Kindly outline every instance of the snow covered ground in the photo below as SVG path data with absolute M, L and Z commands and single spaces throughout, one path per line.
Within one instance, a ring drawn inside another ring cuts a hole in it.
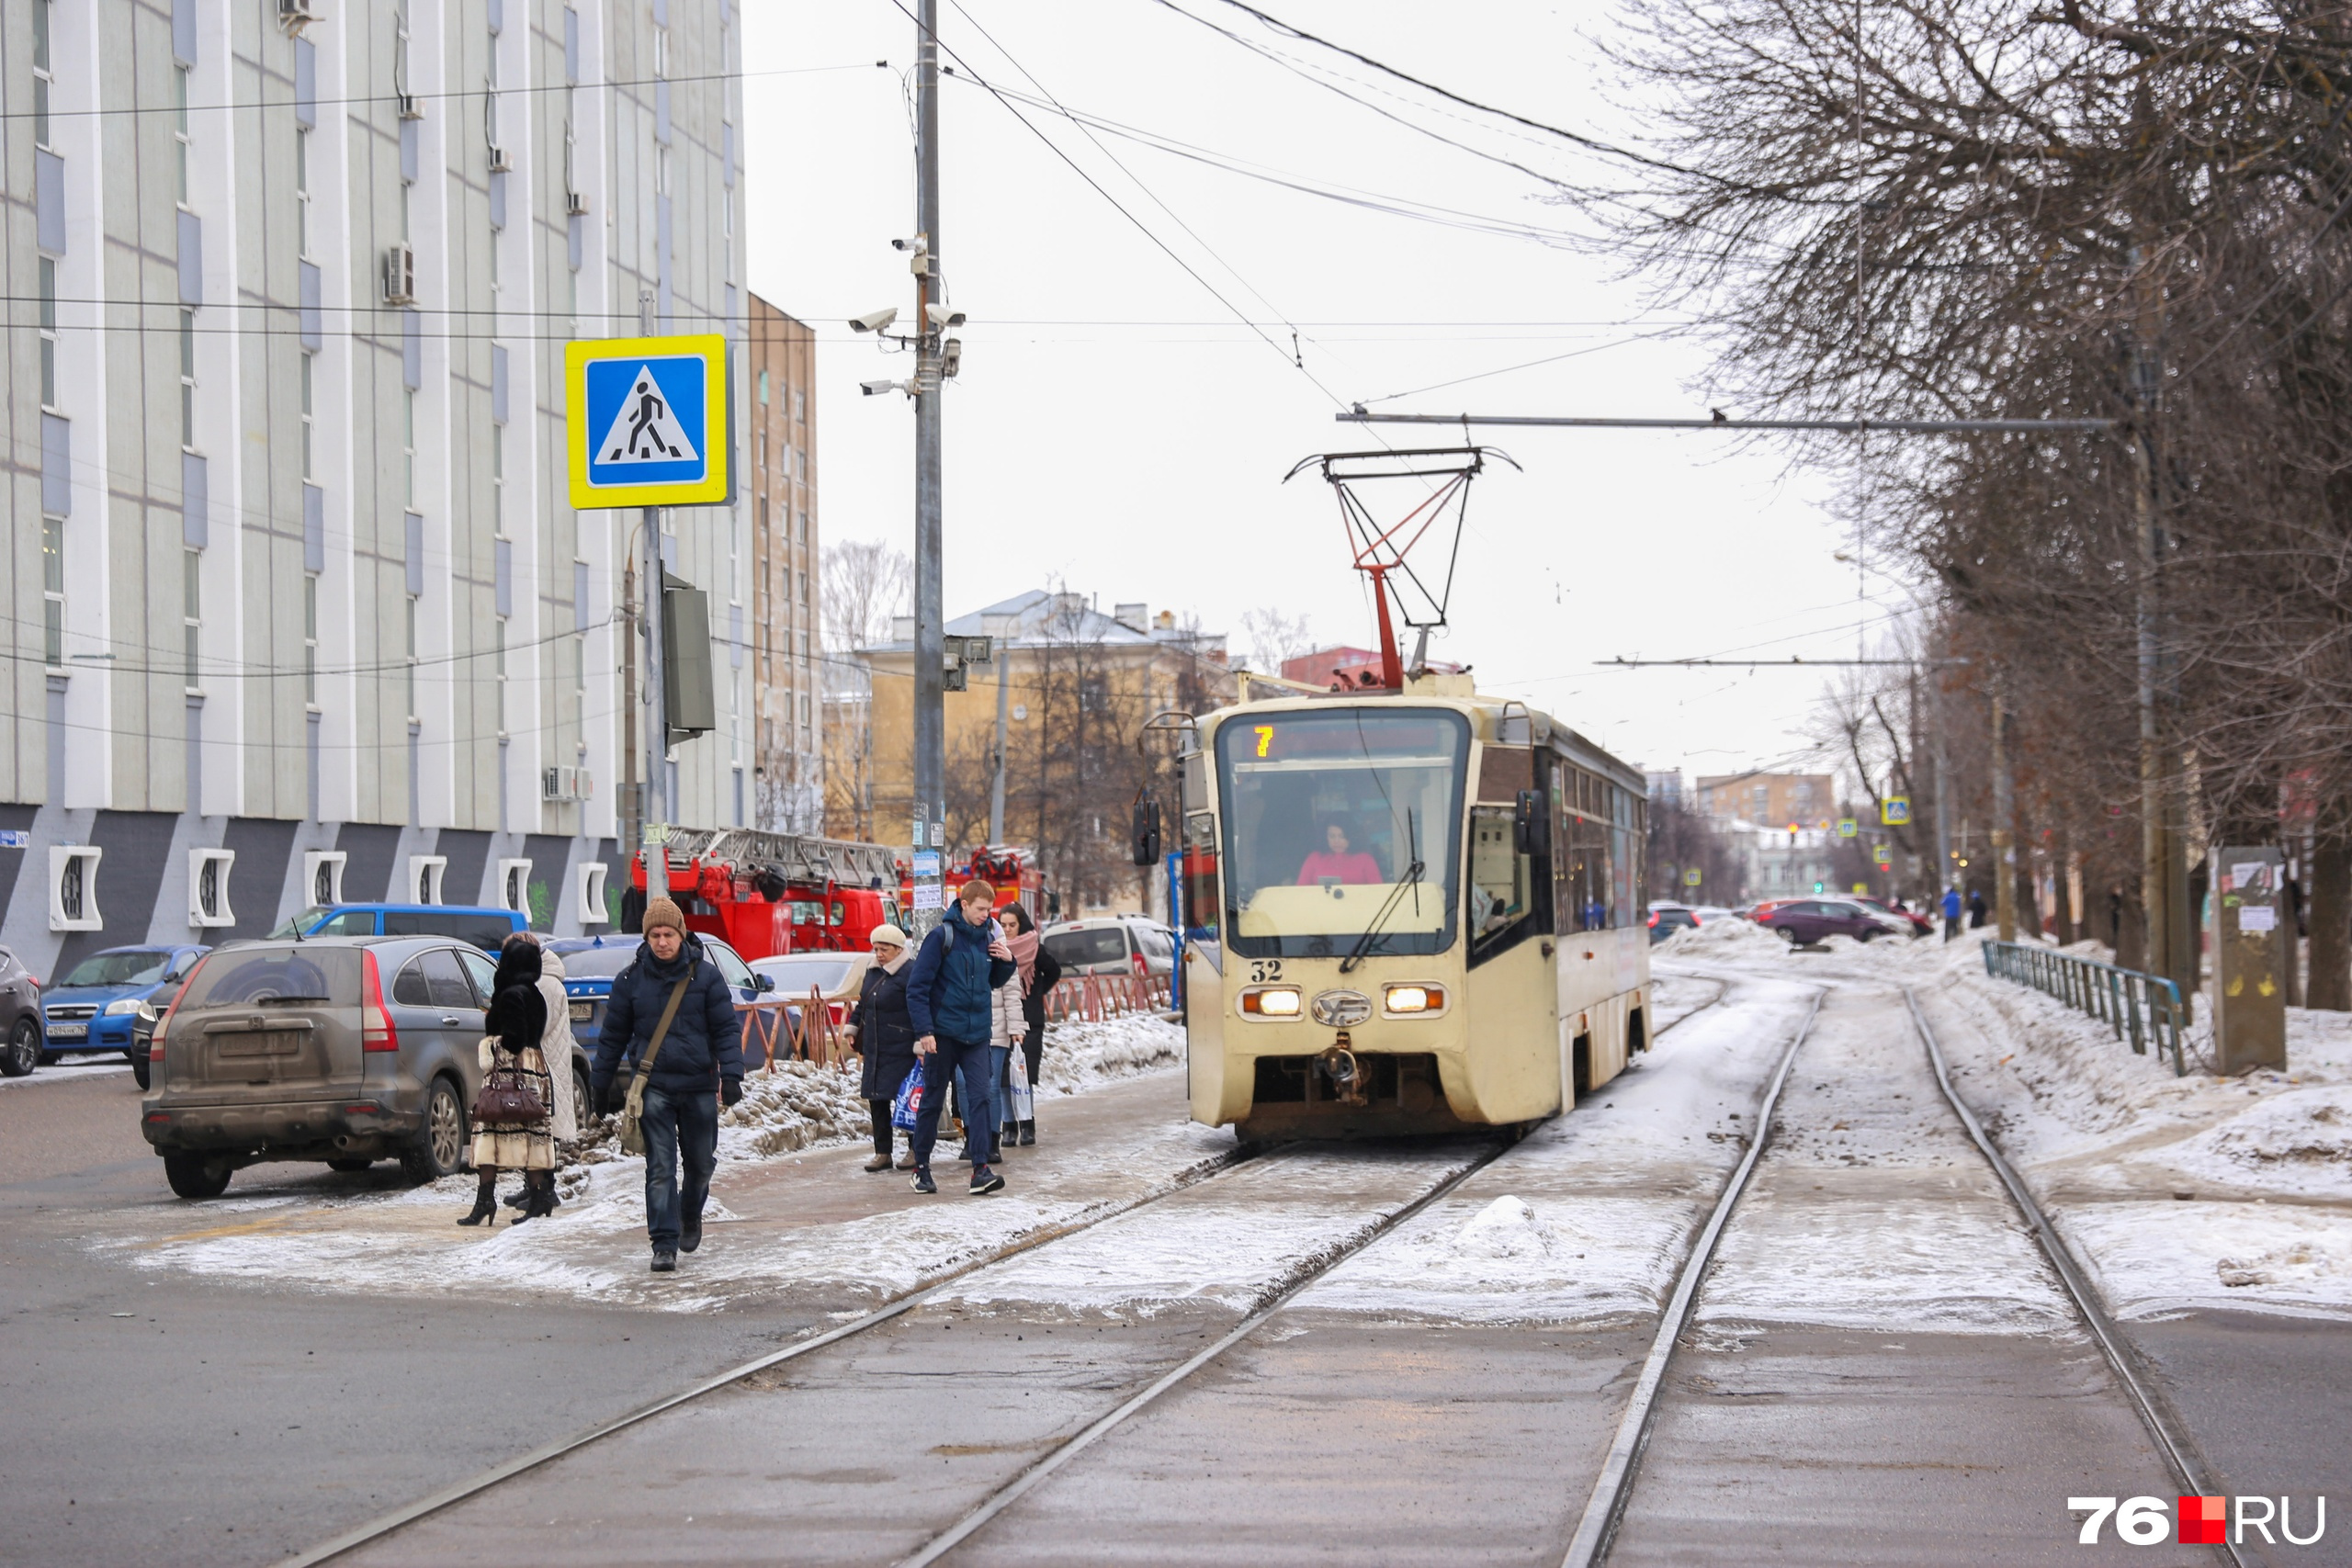
M 1747 922 L 1720 922 L 1662 942 L 1657 959 L 1701 972 L 1765 975 L 1878 990 L 1899 1010 L 1899 987 L 1917 987 L 1953 1068 L 1955 1082 L 2096 1276 L 2112 1311 L 2130 1318 L 2199 1307 L 2228 1307 L 2294 1314 L 2352 1314 L 2352 1015 L 2289 1010 L 2288 1068 L 2221 1080 L 2208 1073 L 2210 1026 L 2203 1019 L 2187 1033 L 2189 1076 L 2177 1078 L 2168 1056 L 2137 1055 L 2104 1024 L 2030 988 L 1987 976 L 1979 949 L 1991 930 L 1966 932 L 1959 942 L 1829 942 L 1819 951 L 1796 951 Z M 2068 950 L 2104 960 L 2106 950 L 2087 942 Z

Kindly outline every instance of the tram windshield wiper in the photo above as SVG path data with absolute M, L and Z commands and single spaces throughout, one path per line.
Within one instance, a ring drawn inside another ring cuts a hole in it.
M 1418 889 L 1424 876 L 1425 867 L 1418 848 L 1418 825 L 1416 814 L 1408 811 L 1407 817 L 1408 841 L 1413 857 L 1406 869 L 1405 874 L 1381 907 L 1340 966 L 1340 973 L 1345 976 L 1358 967 L 1377 938 L 1381 936 L 1387 920 L 1408 891 L 1412 891 L 1418 912 Z

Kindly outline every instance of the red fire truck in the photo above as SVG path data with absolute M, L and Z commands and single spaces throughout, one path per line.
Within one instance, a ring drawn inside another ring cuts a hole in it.
M 996 845 L 975 850 L 964 862 L 944 868 L 944 897 L 953 900 L 959 886 L 975 878 L 988 880 L 996 890 L 994 908 L 997 911 L 1017 900 L 1042 924 L 1058 911 L 1047 906 L 1045 882 L 1034 849 L 1024 846 Z M 898 862 L 900 907 L 911 908 L 913 897 L 910 863 L 902 857 Z
M 745 829 L 673 829 L 666 849 L 671 896 L 679 902 L 690 929 L 721 937 L 747 961 L 797 952 L 869 950 L 868 933 L 879 923 L 902 924 L 899 867 L 889 848 L 873 844 Z M 648 886 L 643 852 L 632 864 L 632 884 L 641 894 Z

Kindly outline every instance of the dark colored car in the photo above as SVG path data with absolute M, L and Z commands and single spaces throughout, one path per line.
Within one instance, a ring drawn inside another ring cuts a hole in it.
M 469 1139 L 469 1110 L 480 1087 L 479 1048 L 494 967 L 479 948 L 436 936 L 266 940 L 220 948 L 201 958 L 152 1038 L 153 1087 L 142 1101 L 142 1133 L 162 1157 L 172 1190 L 187 1199 L 218 1196 L 237 1168 L 263 1161 L 316 1161 L 346 1172 L 391 1157 L 418 1183 L 437 1179 L 463 1168 Z M 570 1069 L 584 1103 L 589 1059 L 576 1051 Z
M 561 958 L 566 970 L 565 987 L 570 1002 L 571 1026 L 576 1039 L 593 1061 L 614 977 L 635 958 L 643 939 L 632 934 L 553 940 L 545 946 Z M 769 976 L 755 975 L 730 945 L 718 937 L 698 933 L 697 938 L 727 983 L 743 1026 L 742 1050 L 747 1066 L 763 1066 L 778 1035 L 785 1010 L 783 998 L 772 996 L 775 983 Z
M 377 903 L 346 903 L 308 908 L 273 930 L 270 938 L 436 935 L 458 938 L 495 953 L 509 934 L 528 928 L 528 918 L 517 910 L 488 907 Z
M 1757 922 L 1778 932 L 1792 945 L 1810 945 L 1832 935 L 1846 935 L 1864 943 L 1887 931 L 1879 918 L 1857 905 L 1844 900 L 1799 899 L 1780 904 Z
M 46 1057 L 72 1049 L 120 1050 L 136 1068 L 141 1062 L 133 1048 L 135 1027 L 142 1011 L 151 1015 L 168 1004 L 173 994 L 209 948 L 199 945 L 117 947 L 91 954 L 50 987 L 44 998 Z
M 1698 928 L 1702 921 L 1695 911 L 1684 906 L 1668 904 L 1652 904 L 1646 917 L 1650 941 L 1654 943 L 1664 941 L 1679 930 Z
M 43 1055 L 43 1032 L 40 986 L 11 951 L 0 947 L 0 1077 L 23 1077 L 32 1072 Z

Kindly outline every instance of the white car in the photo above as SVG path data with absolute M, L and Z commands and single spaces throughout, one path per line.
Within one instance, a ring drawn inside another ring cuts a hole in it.
M 1124 915 L 1057 922 L 1041 929 L 1041 945 L 1060 964 L 1064 976 L 1109 973 L 1148 973 L 1158 977 L 1172 975 L 1176 945 L 1170 929 L 1143 917 Z

